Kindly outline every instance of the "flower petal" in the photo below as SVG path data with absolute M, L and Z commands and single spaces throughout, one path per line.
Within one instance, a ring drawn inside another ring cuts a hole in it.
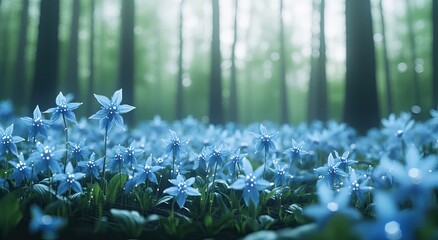
M 96 99 L 103 107 L 107 108 L 111 105 L 111 101 L 105 96 L 94 94 L 94 95 Z

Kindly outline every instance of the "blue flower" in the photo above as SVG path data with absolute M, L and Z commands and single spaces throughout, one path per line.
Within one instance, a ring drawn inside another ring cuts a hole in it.
M 336 162 L 332 154 L 330 153 L 328 157 L 328 162 L 327 166 L 320 167 L 313 170 L 319 175 L 320 179 L 326 181 L 331 187 L 335 187 L 336 185 L 341 183 L 343 178 L 349 175 L 339 168 L 340 163 L 342 162 Z
M 70 156 L 77 162 L 84 161 L 84 157 L 89 155 L 90 154 L 89 151 L 85 145 L 84 147 L 85 141 L 85 139 L 84 139 L 77 144 L 72 142 L 69 142 L 70 150 L 69 148 Z
M 125 159 L 121 148 L 122 147 L 118 146 L 115 148 L 115 152 L 113 156 L 112 160 L 108 165 L 109 170 L 114 172 L 118 171 L 120 172 L 122 168 L 124 168 L 125 163 Z
M 189 141 L 190 140 L 182 140 L 177 136 L 176 132 L 169 129 L 169 130 L 171 137 L 168 139 L 166 140 L 162 140 L 167 144 L 165 149 L 165 153 L 168 154 L 168 153 L 172 153 L 172 157 L 175 159 L 178 158 L 182 151 L 183 153 L 185 146 Z
M 32 219 L 29 226 L 30 230 L 31 233 L 42 232 L 43 236 L 42 235 L 43 239 L 57 239 L 57 234 L 61 227 L 65 224 L 64 220 L 60 217 L 55 216 L 45 215 L 39 206 L 35 205 L 31 205 L 31 211 Z
M 52 123 L 59 119 L 62 116 L 67 120 L 73 123 L 77 124 L 75 115 L 72 111 L 76 109 L 83 103 L 70 103 L 71 99 L 70 97 L 65 97 L 61 92 L 57 95 L 56 100 L 56 107 L 48 109 L 43 113 L 47 113 L 52 114 L 52 116 L 50 120 Z
M 156 177 L 155 172 L 159 171 L 162 168 L 159 166 L 153 166 L 152 163 L 152 155 L 150 155 L 146 161 L 145 165 L 137 170 L 141 171 L 137 174 L 125 184 L 125 193 L 126 193 L 130 192 L 133 186 L 136 186 L 145 183 L 146 181 L 147 180 L 153 183 L 158 184 L 157 178 Z
M 182 208 L 187 200 L 187 196 L 199 196 L 201 195 L 199 191 L 191 186 L 195 181 L 195 180 L 194 176 L 186 180 L 185 179 L 182 175 L 177 175 L 176 179 L 171 179 L 169 180 L 174 186 L 168 188 L 163 191 L 163 193 L 168 194 L 172 196 L 175 196 L 176 201 L 178 204 L 180 208 Z
M 228 187 L 232 189 L 243 190 L 243 198 L 247 207 L 250 205 L 250 199 L 257 208 L 259 201 L 259 191 L 263 190 L 273 185 L 273 184 L 262 178 L 262 176 L 264 169 L 263 165 L 257 168 L 254 172 L 250 162 L 246 159 L 243 160 L 243 169 L 246 176 L 242 176 Z
M 81 179 L 85 176 L 85 174 L 80 172 L 76 173 L 74 171 L 71 162 L 68 162 L 65 173 L 56 174 L 54 177 L 54 181 L 59 181 L 60 183 L 57 190 L 57 194 L 60 195 L 64 194 L 67 190 L 71 189 L 75 192 L 78 193 L 82 193 L 82 187 L 79 181 Z
M 365 194 L 373 189 L 373 187 L 369 186 L 368 185 L 368 180 L 367 178 L 363 179 L 359 178 L 356 173 L 354 169 L 351 169 L 350 174 L 348 178 L 345 182 L 345 186 L 349 191 L 351 195 L 355 196 L 359 203 L 363 203 L 365 199 Z
M 18 136 L 12 136 L 13 131 L 14 127 L 14 123 L 4 130 L 0 127 L 0 156 L 3 155 L 12 153 L 16 156 L 18 156 L 18 152 L 17 150 L 16 143 L 18 143 L 24 140 L 24 139 Z
M 339 154 L 335 149 L 334 151 L 337 163 L 338 161 L 339 163 L 338 168 L 345 172 L 348 172 L 348 167 L 357 162 L 356 160 L 350 160 L 348 159 L 349 153 L 348 151 L 344 152 L 341 157 Z
M 375 220 L 371 222 L 366 222 L 358 225 L 356 228 L 362 239 L 370 240 L 377 239 L 415 239 L 415 227 L 421 224 L 420 213 L 410 210 L 399 211 L 398 205 L 390 195 L 385 192 L 377 191 L 374 195 L 374 200 Z
M 129 147 L 126 148 L 122 147 L 123 157 L 127 165 L 128 164 L 135 165 L 137 164 L 137 160 L 136 157 L 140 155 L 139 154 L 143 153 L 143 150 L 140 149 L 136 147 L 136 142 L 134 141 L 132 141 Z
M 115 91 L 110 101 L 107 97 L 100 95 L 94 95 L 98 102 L 102 105 L 102 109 L 97 112 L 90 117 L 90 119 L 96 119 L 100 120 L 100 128 L 105 129 L 109 131 L 112 127 L 115 124 L 123 129 L 124 129 L 124 120 L 120 115 L 132 111 L 135 107 L 125 104 L 121 105 L 122 97 L 122 89 Z
M 276 163 L 275 165 L 274 163 L 275 169 L 271 169 L 271 171 L 273 171 L 275 175 L 274 180 L 275 187 L 287 185 L 292 176 L 287 172 L 284 170 L 288 168 L 287 164 L 281 165 L 278 163 Z
M 268 134 L 266 127 L 264 127 L 261 123 L 260 125 L 260 134 L 252 133 L 258 140 L 257 142 L 256 149 L 257 152 L 264 150 L 266 155 L 269 151 L 270 150 L 275 151 L 276 147 L 275 144 L 272 139 L 274 139 L 278 134 L 279 133 Z
M 31 154 L 30 161 L 35 164 L 35 171 L 37 172 L 49 170 L 49 166 L 52 172 L 58 173 L 62 171 L 61 170 L 59 162 L 58 162 L 62 156 L 64 152 L 64 149 L 60 149 L 56 150 L 56 148 L 48 145 L 45 145 L 41 143 L 37 143 L 37 151 Z
M 28 167 L 26 162 L 22 153 L 18 156 L 18 162 L 10 161 L 9 163 L 14 169 L 13 173 L 9 176 L 9 178 L 15 181 L 16 186 L 20 186 L 23 181 L 27 181 L 31 179 L 32 177 L 32 173 L 31 168 Z
M 95 160 L 95 153 L 93 152 L 90 157 L 88 161 L 82 161 L 78 162 L 78 166 L 81 171 L 82 172 L 86 174 L 92 175 L 94 178 L 99 179 L 99 173 L 101 170 L 103 162 L 103 158 L 101 158 L 97 160 Z
M 229 154 L 228 153 L 227 151 L 223 151 L 220 147 L 214 147 L 211 152 L 208 156 L 208 168 L 212 169 L 215 165 L 220 166 L 222 163 L 225 156 Z
M 284 151 L 283 153 L 290 157 L 291 163 L 289 164 L 292 164 L 292 161 L 300 161 L 301 164 L 302 162 L 302 156 L 308 154 L 308 152 L 304 150 L 303 149 L 304 141 L 302 141 L 299 143 L 297 143 L 293 138 L 292 141 L 292 148 L 290 148 Z
M 28 137 L 28 141 L 34 139 L 39 135 L 45 139 L 47 138 L 47 131 L 46 127 L 50 125 L 50 122 L 46 120 L 43 118 L 40 110 L 38 105 L 34 108 L 33 114 L 33 118 L 27 117 L 23 117 L 21 118 L 22 120 L 30 129 Z
M 205 152 L 205 148 L 203 148 L 201 152 L 198 154 L 193 166 L 194 171 L 195 170 L 198 169 L 204 172 L 208 171 L 207 170 L 207 156 Z
M 346 216 L 352 219 L 360 219 L 360 213 L 356 209 L 349 207 L 350 197 L 349 193 L 346 189 L 342 189 L 338 192 L 335 192 L 330 189 L 330 187 L 325 184 L 317 184 L 317 191 L 319 199 L 319 205 L 311 205 L 304 208 L 304 214 L 316 220 L 319 226 L 319 227 L 323 227 L 332 216 L 336 214 L 341 214 Z
M 238 175 L 243 166 L 243 163 L 242 159 L 247 155 L 245 154 L 240 154 L 240 149 L 238 149 L 230 156 L 230 160 L 224 165 L 224 169 L 227 169 L 231 175 Z
M 389 170 L 393 178 L 393 181 L 396 182 L 396 194 L 399 199 L 403 201 L 407 198 L 411 198 L 416 205 L 423 207 L 427 204 L 430 199 L 429 198 L 435 188 L 438 187 L 438 173 L 436 169 L 437 163 L 437 158 L 433 155 L 423 158 L 421 157 L 419 152 L 414 145 L 410 145 L 407 150 L 406 155 L 406 164 L 404 165 L 397 161 L 387 160 L 382 160 L 378 168 L 379 169 L 385 169 Z

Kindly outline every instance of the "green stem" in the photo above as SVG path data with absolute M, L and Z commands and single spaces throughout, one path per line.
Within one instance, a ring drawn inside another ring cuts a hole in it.
M 53 188 L 52 181 L 52 175 L 50 167 L 48 165 L 49 179 L 49 191 Z M 50 194 L 50 202 L 52 202 L 52 194 Z
M 211 193 L 210 191 L 206 191 L 208 192 L 207 197 L 207 204 L 209 201 L 210 205 L 210 214 L 211 212 L 211 208 L 212 210 L 214 196 L 215 188 L 215 181 L 217 172 L 218 164 L 219 163 L 216 163 L 214 172 L 212 186 L 213 193 L 213 197 L 210 201 L 209 197 Z
M 68 148 L 69 144 L 68 139 L 68 128 L 66 120 L 64 114 L 62 114 L 64 124 L 65 138 L 65 153 L 64 170 L 64 174 L 66 170 L 66 167 L 68 159 Z
M 236 164 L 237 166 L 238 171 L 236 173 L 236 181 L 238 178 L 239 174 L 241 171 L 239 163 Z
M 172 168 L 171 177 L 176 177 L 175 172 L 175 162 L 176 158 L 175 154 L 173 154 L 172 163 Z
M 266 165 L 267 159 L 268 151 L 265 150 L 264 161 L 264 167 L 263 174 L 263 178 L 265 178 L 266 167 L 267 163 Z
M 108 127 L 107 125 L 105 129 L 104 142 L 104 155 L 103 162 L 102 175 L 102 187 L 104 192 L 104 196 L 106 196 L 106 191 L 105 180 L 106 182 L 105 175 L 106 162 L 107 152 L 107 143 L 108 135 L 107 137 L 108 131 Z

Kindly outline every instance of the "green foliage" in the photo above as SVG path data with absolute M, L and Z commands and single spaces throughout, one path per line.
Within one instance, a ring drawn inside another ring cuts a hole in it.
M 12 192 L 7 194 L 2 198 L 0 200 L 0 206 L 6 206 L 8 207 L 3 207 L 0 216 L 0 230 L 1 234 L 5 235 L 9 233 L 12 229 L 14 229 L 19 222 L 22 218 L 22 214 L 20 210 L 20 207 L 19 200 L 17 196 L 14 192 Z
M 122 174 L 118 173 L 120 174 L 115 174 L 111 179 L 107 187 L 107 191 L 106 200 L 109 206 L 112 206 L 120 195 L 123 194 L 123 187 L 127 180 L 127 176 L 126 174 Z
M 110 211 L 117 224 L 117 227 L 129 238 L 137 238 L 142 234 L 143 229 L 147 222 L 159 220 L 157 215 L 151 215 L 146 218 L 142 216 L 136 211 L 130 211 L 118 209 L 111 209 Z

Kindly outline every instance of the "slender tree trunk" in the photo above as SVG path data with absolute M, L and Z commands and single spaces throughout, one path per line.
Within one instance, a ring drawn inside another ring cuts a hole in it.
M 2 79 L 0 82 L 0 99 L 4 99 L 9 97 L 8 91 L 6 91 L 7 87 L 7 75 L 6 73 L 8 69 L 7 64 L 8 64 L 9 54 L 9 37 L 3 37 L 0 44 L 0 55 L 1 53 L 0 62 L 0 79 Z M 8 23 L 8 14 L 1 14 L 0 17 L 0 34 L 3 36 L 8 36 L 8 28 L 9 30 Z
M 413 81 L 414 93 L 414 106 L 420 106 L 420 93 L 419 82 L 419 78 L 418 74 L 416 70 L 416 61 L 417 55 L 414 31 L 413 26 L 413 21 L 411 1 L 409 0 L 405 0 L 407 15 L 408 37 L 411 53 L 412 76 Z M 416 112 L 414 113 L 418 113 L 420 112 Z
M 328 112 L 327 107 L 327 88 L 326 65 L 326 55 L 325 32 L 325 0 L 320 0 L 319 9 L 319 34 L 317 35 L 319 39 L 319 50 L 313 48 L 312 50 L 315 54 L 312 54 L 310 79 L 309 88 L 309 94 L 308 117 L 309 121 L 317 120 L 326 121 Z M 314 3 L 314 8 L 317 9 L 316 3 Z M 317 58 L 315 60 L 313 55 Z M 317 37 L 312 37 L 313 39 Z
M 15 77 L 13 82 L 14 84 L 13 90 L 14 94 L 13 95 L 13 99 L 15 106 L 23 107 L 24 101 L 23 93 L 26 83 L 26 60 L 25 62 L 28 30 L 28 18 L 29 0 L 23 0 L 21 12 L 20 17 L 20 29 L 18 39 L 16 64 L 15 65 Z
M 42 110 L 54 105 L 54 98 L 57 94 L 58 62 L 58 54 L 59 48 L 58 35 L 59 29 L 58 31 L 60 12 L 60 1 L 45 0 L 41 0 L 38 33 L 37 47 L 35 69 L 31 99 L 29 109 L 33 109 L 38 104 Z
M 383 49 L 384 63 L 386 78 L 385 77 L 386 89 L 387 108 L 388 114 L 389 114 L 393 112 L 392 92 L 391 89 L 391 74 L 388 55 L 387 41 L 386 36 L 385 26 L 384 13 L 383 4 L 383 0 L 379 0 L 379 8 L 381 24 L 381 28 L 383 40 Z
M 433 0 L 432 6 L 433 30 L 433 87 L 432 85 L 433 99 L 432 105 L 435 110 L 438 106 L 438 0 Z
M 378 126 L 380 117 L 379 118 L 378 99 L 376 81 L 376 74 L 374 44 L 370 0 L 362 0 L 358 1 L 346 1 L 346 60 L 346 84 L 344 120 L 348 124 L 356 129 L 359 133 L 364 134 L 369 128 Z
M 157 82 L 156 88 L 157 92 L 158 93 L 162 93 L 163 86 L 162 82 L 163 76 L 162 72 L 163 70 L 163 56 L 162 50 L 163 46 L 162 39 L 162 35 L 161 31 L 162 31 L 161 23 L 158 19 L 156 22 L 157 22 L 155 28 L 155 33 L 157 40 L 156 51 L 158 51 L 156 56 L 157 56 L 155 64 L 156 64 L 155 71 Z M 155 113 L 158 113 L 162 111 L 163 105 L 162 101 L 163 101 L 161 94 L 158 94 L 158 96 L 157 103 L 153 104 L 155 105 Z M 159 17 L 158 12 L 155 17 L 159 19 Z
M 286 76 L 286 52 L 284 40 L 284 32 L 283 11 L 284 7 L 283 6 L 283 0 L 280 0 L 280 12 L 279 16 L 280 32 L 280 86 L 280 112 L 281 110 L 280 117 L 280 121 L 283 125 L 284 124 L 289 122 L 288 103 L 287 93 Z
M 244 116 L 247 118 L 246 121 L 249 122 L 253 120 L 253 111 L 252 106 L 253 102 L 252 95 L 253 94 L 252 89 L 253 74 L 254 72 L 252 66 L 252 62 L 248 61 L 246 62 L 245 71 L 245 82 L 244 86 L 246 86 L 245 88 L 244 95 L 245 100 L 244 102 L 245 107 L 244 108 L 245 112 Z M 251 35 L 253 27 L 254 21 L 253 22 L 254 14 L 254 9 L 255 7 L 253 3 L 251 6 L 250 4 L 249 17 L 249 24 L 245 34 L 245 43 L 249 43 L 251 39 Z M 248 47 L 249 49 L 249 44 Z
M 121 22 L 119 62 L 119 73 L 118 77 L 119 87 L 123 88 L 123 98 L 127 104 L 134 105 L 134 67 L 135 63 L 134 52 L 134 23 L 135 11 L 134 0 L 122 0 L 121 15 Z M 125 117 L 128 123 L 132 123 L 133 119 L 132 114 L 129 114 Z
M 238 120 L 238 115 L 237 94 L 237 75 L 235 59 L 235 55 L 237 40 L 237 24 L 238 4 L 238 0 L 235 0 L 234 25 L 234 35 L 231 52 L 231 76 L 230 97 L 230 104 L 229 109 L 230 113 L 229 120 L 233 122 L 237 122 Z
M 76 98 L 79 98 L 79 94 L 78 59 L 78 45 L 79 27 L 80 5 L 80 0 L 73 0 L 72 5 L 72 19 L 70 31 L 70 39 L 68 55 L 67 68 L 66 76 L 65 78 L 67 82 L 66 86 L 68 92 L 74 94 Z
M 221 71 L 221 63 L 220 40 L 219 5 L 219 0 L 212 0 L 212 25 L 213 23 L 212 31 L 211 54 L 211 65 L 210 88 L 210 96 L 209 109 L 210 123 L 215 124 L 219 124 L 223 123 L 223 115 L 222 94 Z
M 183 39 L 183 4 L 184 0 L 180 0 L 179 19 L 179 46 L 178 67 L 177 86 L 176 107 L 176 119 L 181 119 L 183 118 L 184 110 L 184 101 L 183 80 L 183 48 L 184 44 Z
M 94 48 L 95 26 L 95 20 L 94 16 L 95 10 L 95 0 L 90 0 L 90 31 L 89 52 L 89 77 L 87 93 L 89 101 L 88 100 L 87 109 L 87 115 L 90 116 L 93 112 L 92 104 L 94 89 Z

